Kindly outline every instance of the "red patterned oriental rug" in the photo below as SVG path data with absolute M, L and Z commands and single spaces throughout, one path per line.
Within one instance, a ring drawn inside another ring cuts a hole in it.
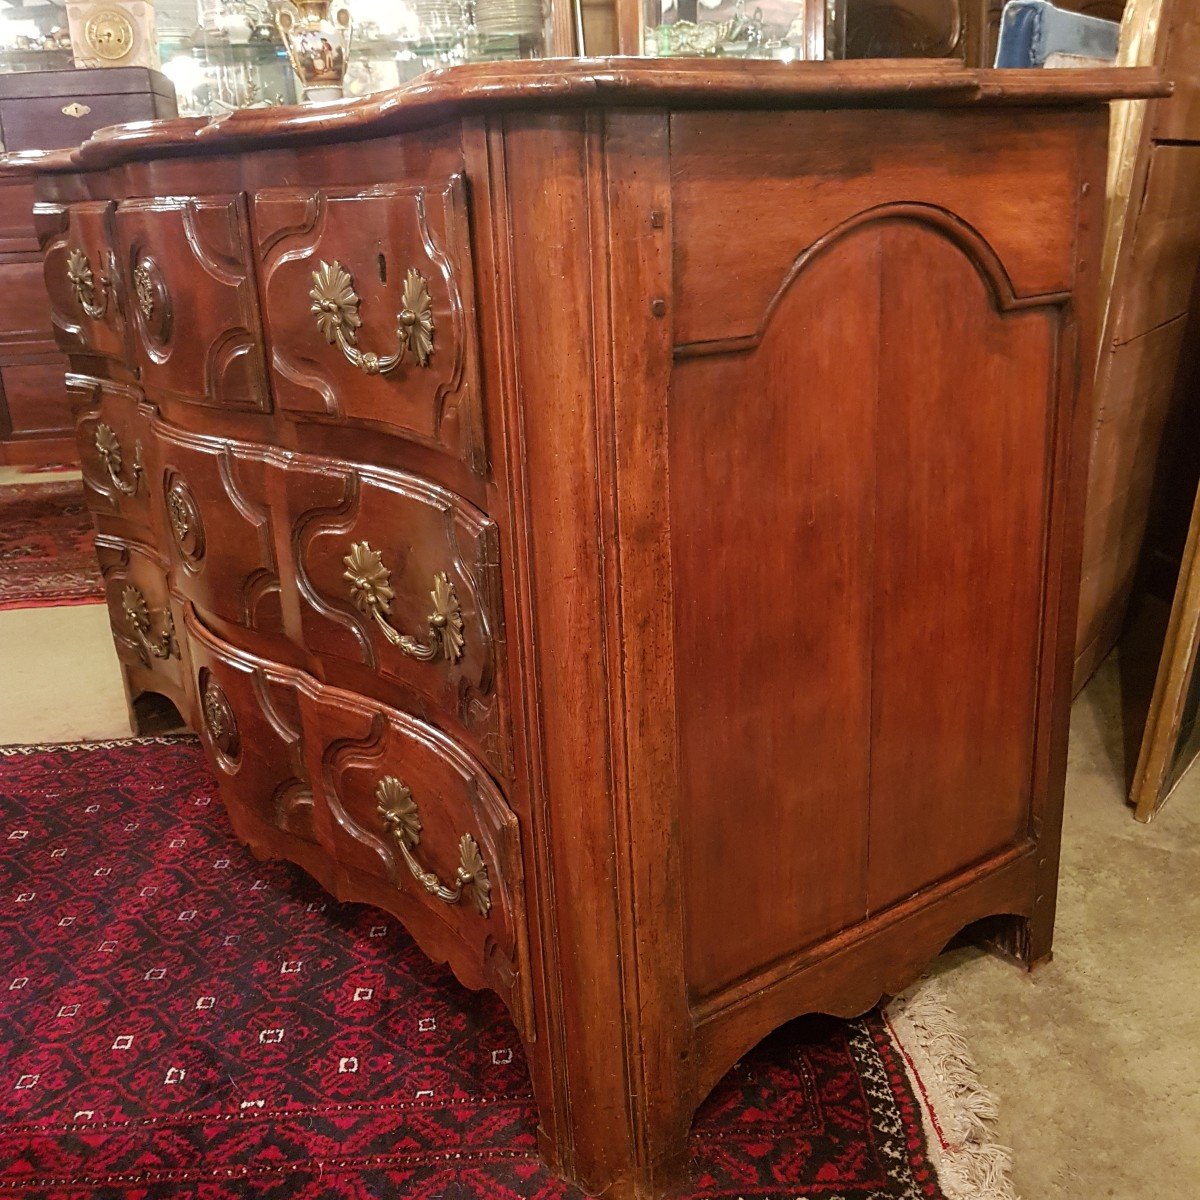
M 291 866 L 259 863 L 235 842 L 197 741 L 186 737 L 64 747 L 16 747 L 0 753 L 0 1197 L 217 1200 L 402 1197 L 412 1200 L 578 1200 L 581 1194 L 550 1175 L 535 1154 L 535 1111 L 521 1045 L 497 998 L 467 991 L 420 953 L 393 919 L 375 910 L 336 902 Z M 692 1135 L 697 1175 L 687 1197 L 756 1200 L 942 1200 L 1008 1196 L 1005 1154 L 988 1140 L 986 1106 L 943 1007 L 922 990 L 904 1006 L 849 1022 L 813 1017 L 792 1022 L 755 1049 L 718 1086 L 697 1117 Z
M 78 478 L 38 483 L 0 486 L 0 610 L 6 609 L 99 603 L 105 598 L 94 549 L 92 524 Z

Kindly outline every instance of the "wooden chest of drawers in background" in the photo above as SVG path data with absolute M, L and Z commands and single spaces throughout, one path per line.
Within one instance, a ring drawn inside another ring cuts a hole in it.
M 1032 965 L 1050 954 L 1064 780 L 1086 429 L 1108 96 L 1162 94 L 1154 72 L 974 72 L 950 66 L 562 60 L 458 67 L 371 101 L 112 132 L 42 165 L 36 214 L 54 325 L 64 352 L 115 640 L 130 691 L 169 696 L 201 736 L 237 834 L 262 854 L 295 860 L 336 894 L 393 912 L 427 953 L 503 997 L 524 1040 L 540 1112 L 539 1147 L 561 1172 L 607 1200 L 658 1197 L 685 1176 L 691 1115 L 719 1076 L 766 1032 L 804 1011 L 854 1014 L 909 983 L 962 927 L 973 924 Z
M 0 180 L 0 464 L 32 464 L 76 459 L 71 413 L 64 383 L 67 361 L 55 344 L 32 217 L 33 187 L 28 180 Z M 104 125 L 176 115 L 174 88 L 163 74 L 143 68 L 115 68 L 95 71 L 57 71 L 0 75 L 0 146 L 8 153 L 59 149 L 79 144 Z

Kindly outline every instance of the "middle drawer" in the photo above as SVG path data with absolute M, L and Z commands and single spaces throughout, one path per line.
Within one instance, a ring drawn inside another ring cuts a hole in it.
M 200 612 L 266 635 L 284 634 L 320 679 L 376 697 L 465 737 L 500 774 L 508 774 L 508 741 L 496 666 L 501 632 L 499 541 L 495 523 L 467 501 L 437 484 L 409 474 L 189 434 L 158 421 L 154 425 L 162 487 L 174 540 L 171 549 L 175 586 Z

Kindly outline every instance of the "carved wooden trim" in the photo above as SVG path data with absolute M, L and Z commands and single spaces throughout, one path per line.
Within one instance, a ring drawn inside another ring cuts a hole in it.
M 864 210 L 826 232 L 799 254 L 768 304 L 755 332 L 750 335 L 679 344 L 674 347 L 675 359 L 684 359 L 752 350 L 760 344 L 768 325 L 782 298 L 809 266 L 851 232 L 873 223 L 892 220 L 903 220 L 923 225 L 940 234 L 958 247 L 976 268 L 987 284 L 997 310 L 1002 313 L 1042 307 L 1061 307 L 1070 301 L 1071 291 L 1024 296 L 1017 294 L 1002 261 L 987 240 L 967 222 L 949 211 L 933 205 L 912 203 L 887 203 Z
M 965 883 L 959 875 L 868 919 L 863 923 L 715 994 L 694 1009 L 699 1053 L 693 1105 L 698 1106 L 723 1074 L 763 1037 L 796 1014 L 818 1011 L 845 1018 L 855 1017 L 915 982 L 958 931 L 975 921 L 1001 913 L 1029 917 L 1037 848 L 1026 842 L 977 867 Z M 809 970 L 822 974 L 819 999 L 812 991 Z M 940 908 L 938 901 L 957 893 L 955 905 Z

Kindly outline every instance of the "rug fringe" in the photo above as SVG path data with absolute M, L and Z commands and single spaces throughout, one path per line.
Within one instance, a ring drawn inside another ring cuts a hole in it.
M 994 1139 L 999 1103 L 981 1081 L 956 1017 L 939 986 L 927 980 L 891 1002 L 884 1014 L 904 1054 L 915 1087 L 924 1100 L 922 1107 L 931 1157 L 935 1159 L 939 1180 L 948 1200 L 1019 1200 L 1011 1182 L 1012 1151 Z
M 198 740 L 196 733 L 186 730 L 175 733 L 156 735 L 132 735 L 127 737 L 96 740 L 32 743 L 14 743 L 0 746 L 0 757 L 30 756 L 56 750 L 79 751 L 88 752 L 140 744 L 174 745 L 184 741 Z

